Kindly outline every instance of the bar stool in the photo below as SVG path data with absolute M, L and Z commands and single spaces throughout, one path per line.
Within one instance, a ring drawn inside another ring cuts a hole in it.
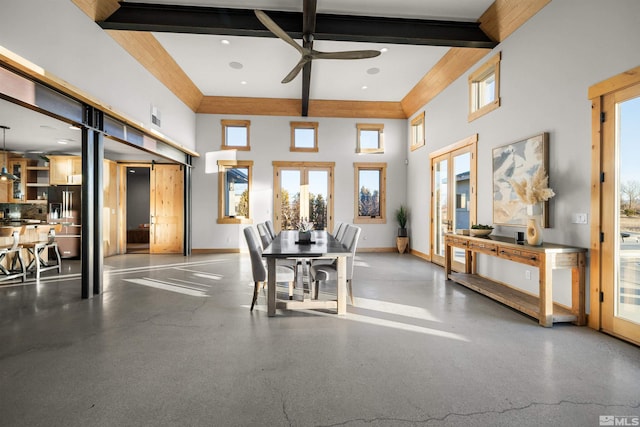
M 12 237 L 12 244 L 0 246 L 0 281 L 2 281 L 20 277 L 23 283 L 26 279 L 26 268 L 21 253 L 22 247 L 19 243 L 19 238 L 22 228 L 18 229 L 11 227 L 0 227 L 0 237 Z M 6 260 L 6 267 L 1 263 Z M 19 268 L 16 268 L 17 264 L 19 264 Z
M 47 240 L 35 241 L 37 242 L 24 243 L 23 247 L 28 250 L 32 257 L 33 257 L 26 269 L 29 274 L 35 272 L 36 279 L 40 279 L 40 274 L 45 271 L 56 269 L 61 273 L 61 258 L 57 242 L 55 242 L 55 236 L 56 230 L 60 231 L 62 227 L 60 223 L 53 225 L 39 225 L 35 226 L 39 236 L 47 232 Z M 56 256 L 51 261 L 51 251 Z M 42 257 L 45 253 L 47 255 L 46 259 Z

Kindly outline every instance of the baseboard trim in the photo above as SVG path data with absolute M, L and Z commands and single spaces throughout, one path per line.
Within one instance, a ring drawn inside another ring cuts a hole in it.
M 389 248 L 358 248 L 355 252 L 362 253 L 382 253 L 397 252 L 397 248 L 391 247 L 387 247 Z
M 411 249 L 410 252 L 413 255 L 420 258 L 425 260 L 431 262 L 431 256 L 428 254 L 423 253 L 413 249 Z
M 240 253 L 240 249 L 236 248 L 207 248 L 203 249 L 202 248 L 198 249 L 192 249 L 192 254 L 219 254 L 236 253 Z

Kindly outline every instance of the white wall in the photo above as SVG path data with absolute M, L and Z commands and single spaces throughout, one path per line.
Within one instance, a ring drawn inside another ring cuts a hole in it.
M 21 0 L 17 1 L 3 1 L 0 17 L 0 45 L 36 64 L 52 74 L 75 86 L 137 122 L 143 123 L 146 128 L 151 128 L 150 109 L 152 103 L 161 110 L 162 126 L 159 130 L 172 140 L 191 149 L 196 148 L 195 127 L 195 114 L 171 92 L 146 70 L 105 32 L 69 0 Z
M 587 94 L 588 87 L 640 64 L 640 2 L 633 0 L 604 1 L 600 0 L 554 0 L 478 63 L 469 73 L 498 51 L 502 52 L 500 94 L 502 107 L 470 123 L 467 122 L 468 97 L 467 72 L 425 107 L 427 147 L 412 152 L 409 158 L 408 183 L 408 204 L 414 215 L 411 234 L 414 249 L 429 254 L 429 191 L 430 187 L 429 152 L 442 148 L 475 133 L 479 133 L 478 154 L 478 223 L 492 223 L 492 171 L 491 156 L 493 148 L 543 132 L 550 133 L 550 185 L 557 194 L 550 202 L 550 216 L 552 228 L 543 230 L 546 241 L 589 248 L 589 225 L 571 224 L 571 213 L 590 213 L 591 107 Z M 487 258 L 480 263 L 480 272 L 537 294 L 537 278 L 536 273 L 527 281 L 520 265 Z M 569 300 L 569 287 L 554 288 L 560 302 L 567 304 Z M 496 234 L 511 235 L 518 227 L 497 227 Z
M 217 224 L 218 174 L 205 174 L 204 157 L 205 152 L 219 150 L 221 142 L 221 119 L 250 119 L 251 151 L 238 151 L 237 160 L 254 160 L 251 202 L 254 224 L 273 218 L 273 170 L 272 161 L 335 161 L 335 200 L 334 221 L 353 222 L 354 212 L 354 162 L 387 162 L 387 224 L 360 224 L 362 231 L 359 248 L 394 248 L 397 228 L 394 211 L 406 201 L 406 156 L 407 132 L 405 120 L 348 119 L 252 116 L 227 116 L 198 114 L 197 119 L 197 133 L 199 158 L 195 160 L 193 176 L 193 249 L 230 248 L 246 247 L 242 231 L 245 225 Z M 319 121 L 319 153 L 290 153 L 290 121 Z M 356 123 L 384 123 L 385 154 L 356 154 Z

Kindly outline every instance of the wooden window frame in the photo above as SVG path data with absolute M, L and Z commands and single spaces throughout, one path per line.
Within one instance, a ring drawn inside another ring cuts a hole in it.
M 354 184 L 355 189 L 354 194 L 354 223 L 369 224 L 386 224 L 386 174 L 387 162 L 356 162 L 354 165 Z M 380 215 L 375 217 L 359 215 L 359 195 L 360 191 L 359 172 L 362 170 L 378 170 L 380 173 L 380 193 L 379 197 L 380 211 Z
M 410 150 L 413 151 L 425 145 L 426 136 L 425 135 L 425 112 L 423 111 L 411 120 L 410 125 Z M 418 127 L 422 127 L 421 128 L 422 137 L 420 139 L 416 138 L 416 134 L 413 129 Z
M 368 124 L 356 123 L 357 131 L 357 140 L 356 153 L 363 154 L 377 154 L 384 153 L 384 124 Z M 361 131 L 378 131 L 378 148 L 361 148 Z
M 291 136 L 290 148 L 290 152 L 319 152 L 318 143 L 318 132 L 319 122 L 290 122 Z M 295 129 L 314 129 L 314 147 L 297 147 L 295 144 Z
M 500 107 L 500 69 L 501 53 L 499 52 L 487 61 L 475 71 L 469 75 L 468 79 L 469 85 L 469 112 L 468 121 L 470 122 Z M 492 102 L 482 106 L 477 106 L 478 90 L 478 85 L 485 80 L 492 74 L 494 75 L 494 99 Z
M 245 160 L 218 160 L 218 215 L 217 224 L 252 224 L 252 205 L 251 201 L 252 187 L 252 173 L 253 161 Z M 247 168 L 248 170 L 249 217 L 232 217 L 225 215 L 226 209 L 224 193 L 225 195 L 225 175 L 228 169 L 232 169 L 233 168 Z
M 250 128 L 251 120 L 229 120 L 223 119 L 221 121 L 222 135 L 222 139 L 221 150 L 229 150 L 250 151 Z M 226 136 L 227 135 L 226 131 L 228 127 L 245 127 L 247 132 L 247 140 L 245 146 L 233 146 L 227 145 Z

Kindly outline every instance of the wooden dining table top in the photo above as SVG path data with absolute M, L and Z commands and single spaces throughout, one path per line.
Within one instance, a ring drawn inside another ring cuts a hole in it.
M 262 256 L 266 258 L 304 258 L 327 257 L 351 256 L 351 252 L 343 245 L 331 234 L 326 231 L 314 230 L 311 234 L 311 244 L 296 243 L 298 239 L 298 231 L 294 230 L 284 230 L 279 233 L 268 247 L 263 252 Z

